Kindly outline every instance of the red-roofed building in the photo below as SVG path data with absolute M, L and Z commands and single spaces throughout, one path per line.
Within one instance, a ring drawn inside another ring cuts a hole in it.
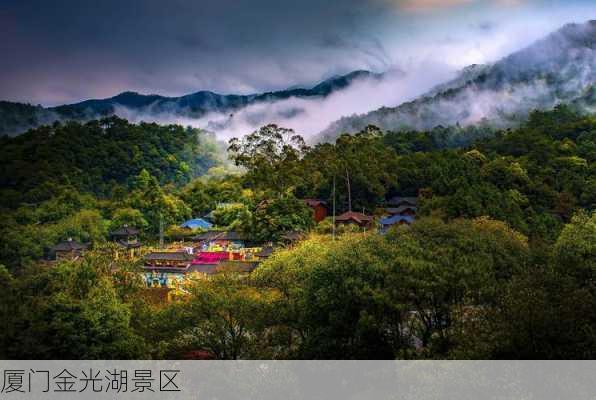
M 320 200 L 316 199 L 304 199 L 304 201 L 307 205 L 313 209 L 314 217 L 315 222 L 319 222 L 326 218 L 328 214 L 327 206 L 325 201 Z
M 335 218 L 336 224 L 353 224 L 365 228 L 371 228 L 373 221 L 374 217 L 361 213 L 352 211 L 348 211 L 340 215 Z
M 215 251 L 211 252 L 205 251 L 200 251 L 196 256 L 192 262 L 191 265 L 213 264 L 217 264 L 221 261 L 230 260 L 231 254 L 233 258 L 234 253 L 232 253 L 225 251 Z

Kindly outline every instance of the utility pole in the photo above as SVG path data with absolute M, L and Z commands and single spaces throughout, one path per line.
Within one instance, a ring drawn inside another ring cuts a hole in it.
M 336 178 L 334 174 L 333 180 L 332 207 L 333 208 L 332 213 L 332 237 L 334 241 L 335 239 L 335 219 L 336 209 L 335 211 L 336 203 L 335 196 L 336 182 Z
M 160 249 L 163 249 L 164 245 L 164 229 L 163 216 L 161 212 L 159 214 L 159 243 Z
M 351 193 L 350 180 L 349 173 L 347 167 L 346 168 L 346 178 L 347 182 L 348 200 L 348 211 L 352 212 L 351 201 Z

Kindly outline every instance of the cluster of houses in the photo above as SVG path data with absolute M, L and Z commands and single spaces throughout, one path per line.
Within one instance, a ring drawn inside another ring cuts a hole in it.
M 187 277 L 207 278 L 212 275 L 226 271 L 233 271 L 243 273 L 250 273 L 274 252 L 274 243 L 257 243 L 237 232 L 211 230 L 214 226 L 205 218 L 196 218 L 183 223 L 180 227 L 201 232 L 186 241 L 172 245 L 165 249 L 153 250 L 141 244 L 138 229 L 125 225 L 110 233 L 110 239 L 115 245 L 114 258 L 125 257 L 131 259 L 143 258 L 143 278 L 149 288 L 175 288 Z M 378 220 L 379 232 L 383 233 L 395 225 L 411 224 L 415 218 L 417 206 L 417 197 L 395 197 L 388 201 L 382 218 Z M 375 217 L 364 213 L 349 211 L 334 218 L 336 225 L 353 225 L 365 230 L 375 228 Z M 57 260 L 76 259 L 82 256 L 89 246 L 69 239 L 57 244 L 52 250 Z M 305 203 L 313 209 L 313 219 L 319 223 L 330 215 L 325 201 L 314 199 L 304 199 Z M 291 244 L 302 239 L 305 234 L 298 232 L 289 232 L 284 237 L 284 244 Z

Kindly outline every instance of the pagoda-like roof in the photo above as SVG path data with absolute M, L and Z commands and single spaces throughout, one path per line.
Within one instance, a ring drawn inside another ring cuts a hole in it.
M 230 253 L 226 251 L 218 251 L 216 252 L 199 252 L 195 257 L 192 262 L 193 265 L 212 264 L 217 264 L 221 261 L 225 260 L 229 260 L 230 256 Z
M 60 242 L 53 247 L 52 250 L 55 251 L 71 251 L 84 250 L 88 248 L 88 244 L 83 244 L 76 241 L 70 238 L 66 240 L 61 242 Z
M 133 236 L 138 235 L 140 231 L 138 229 L 125 225 L 120 228 L 110 233 L 111 236 Z
M 161 252 L 153 252 L 144 256 L 145 260 L 154 260 L 177 261 L 187 261 L 189 262 L 193 260 L 193 255 L 183 251 L 173 252 L 169 252 L 163 251 Z
M 223 236 L 224 232 L 222 231 L 207 231 L 192 237 L 193 242 L 194 241 L 208 241 L 215 240 Z
M 125 240 L 119 240 L 115 242 L 122 247 L 129 249 L 136 248 L 138 248 L 142 246 L 141 242 L 137 241 L 131 243 Z

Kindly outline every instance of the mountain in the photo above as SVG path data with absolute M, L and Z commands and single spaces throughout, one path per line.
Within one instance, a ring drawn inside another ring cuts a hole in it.
M 306 99 L 313 98 L 324 98 L 335 92 L 346 88 L 357 80 L 379 79 L 382 75 L 360 70 L 345 75 L 332 77 L 311 88 L 301 88 L 247 95 L 224 95 L 207 91 L 202 91 L 179 97 L 168 97 L 157 95 L 145 95 L 134 92 L 125 92 L 109 98 L 88 100 L 78 103 L 47 108 L 26 104 L 0 101 L 0 135 L 5 134 L 13 136 L 34 127 L 59 121 L 73 120 L 84 121 L 112 115 L 118 115 L 127 117 L 132 114 L 190 118 L 197 119 L 211 113 L 226 115 L 251 105 L 275 102 L 292 98 Z
M 368 125 L 375 125 L 385 130 L 417 129 L 426 130 L 439 125 L 471 125 L 484 120 L 497 127 L 508 127 L 526 117 L 532 109 L 549 109 L 560 103 L 571 103 L 582 109 L 593 110 L 596 105 L 596 96 L 593 86 L 596 79 L 596 20 L 581 24 L 569 24 L 526 48 L 512 54 L 491 65 L 473 65 L 463 70 L 456 79 L 438 86 L 419 98 L 395 107 L 384 107 L 366 114 L 344 117 L 333 123 L 319 135 L 324 140 L 330 140 L 344 132 L 352 133 L 362 130 Z

